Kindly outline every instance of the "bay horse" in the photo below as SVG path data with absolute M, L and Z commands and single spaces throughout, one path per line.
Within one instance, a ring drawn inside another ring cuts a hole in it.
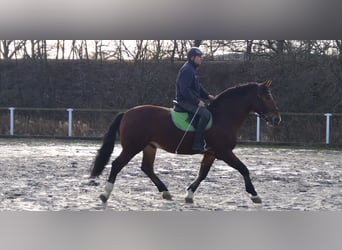
M 171 200 L 172 197 L 166 186 L 154 172 L 154 163 L 157 147 L 174 154 L 178 147 L 177 153 L 190 155 L 200 153 L 192 150 L 192 143 L 194 139 L 194 132 L 188 132 L 184 138 L 184 132 L 175 126 L 171 118 L 170 108 L 151 105 L 143 105 L 134 107 L 123 113 L 117 115 L 103 139 L 103 143 L 96 156 L 91 169 L 90 179 L 100 175 L 108 162 L 113 151 L 117 132 L 119 132 L 122 150 L 118 157 L 112 162 L 109 178 L 100 197 L 103 203 L 106 203 L 113 189 L 117 175 L 128 162 L 137 154 L 142 151 L 143 155 L 141 170 L 148 176 L 158 189 L 164 199 Z M 187 189 L 185 201 L 189 203 L 193 202 L 194 193 L 200 184 L 206 177 L 215 159 L 223 161 L 238 171 L 243 176 L 246 190 L 251 196 L 251 200 L 255 203 L 261 203 L 261 199 L 256 192 L 251 180 L 248 168 L 237 157 L 232 151 L 237 143 L 237 134 L 238 130 L 250 112 L 255 112 L 269 124 L 274 125 L 279 125 L 281 118 L 276 103 L 273 98 L 270 90 L 271 80 L 260 83 L 255 82 L 240 84 L 234 87 L 229 88 L 217 95 L 208 107 L 212 115 L 213 121 L 212 127 L 205 132 L 205 139 L 209 150 L 204 153 L 197 178 L 191 184 Z M 178 143 L 183 139 L 181 146 Z

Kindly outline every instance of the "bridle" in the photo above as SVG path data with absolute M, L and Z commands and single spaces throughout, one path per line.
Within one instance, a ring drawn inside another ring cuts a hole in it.
M 272 109 L 272 110 L 267 107 L 264 102 L 262 97 L 265 93 L 271 96 L 270 87 L 269 89 L 270 83 L 266 83 L 265 88 L 266 86 L 266 90 L 264 87 L 260 88 L 258 86 L 257 93 L 257 98 L 258 100 L 261 104 L 261 111 L 256 113 L 256 114 L 267 122 L 271 121 L 267 115 L 267 114 L 272 113 L 278 113 L 278 108 Z

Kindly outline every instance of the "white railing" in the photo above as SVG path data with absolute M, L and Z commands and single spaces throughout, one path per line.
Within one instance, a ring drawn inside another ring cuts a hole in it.
M 260 116 L 256 115 L 257 122 L 256 125 L 256 142 L 260 142 L 261 141 L 260 136 L 261 136 L 260 125 Z
M 331 119 L 333 115 L 332 113 L 325 113 L 324 116 L 326 117 L 325 142 L 327 145 L 331 143 L 330 137 L 331 135 Z M 10 127 L 9 132 L 10 136 L 14 136 L 15 134 L 15 117 L 15 112 L 16 108 L 14 107 L 9 107 L 8 110 L 9 110 L 10 118 L 9 123 Z M 68 137 L 73 137 L 73 111 L 76 110 L 72 108 L 68 108 L 66 109 L 58 109 L 60 110 L 64 110 L 69 113 L 68 114 Z M 256 137 L 255 141 L 257 142 L 261 142 L 261 121 L 260 117 L 256 115 Z M 119 110 L 117 111 L 121 111 L 123 110 Z
M 324 114 L 326 117 L 326 144 L 330 144 L 330 126 L 331 128 L 330 123 L 332 122 L 330 122 L 332 115 L 332 113 L 326 113 Z
M 10 113 L 10 134 L 11 136 L 14 135 L 14 112 L 15 108 L 14 107 L 10 107 L 9 109 Z
M 72 132 L 73 116 L 73 109 L 71 108 L 69 108 L 67 109 L 68 113 L 68 136 L 71 137 L 72 137 Z

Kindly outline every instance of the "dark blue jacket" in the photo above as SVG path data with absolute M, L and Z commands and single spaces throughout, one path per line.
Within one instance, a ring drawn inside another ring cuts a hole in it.
M 207 99 L 209 94 L 201 85 L 199 81 L 198 70 L 197 72 L 197 67 L 192 61 L 188 61 L 183 65 L 179 71 L 176 81 L 176 100 L 179 102 L 184 102 L 192 104 L 197 106 L 200 100 L 200 98 Z

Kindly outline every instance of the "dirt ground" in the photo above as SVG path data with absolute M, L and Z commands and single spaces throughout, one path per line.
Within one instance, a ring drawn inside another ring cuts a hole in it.
M 103 205 L 98 197 L 102 191 L 110 169 L 109 164 L 102 174 L 93 185 L 89 185 L 89 168 L 100 145 L 97 141 L 26 140 L 0 139 L 0 211 L 12 211 L 31 210 L 36 211 L 85 210 L 146 211 L 232 211 L 236 210 L 243 211 L 267 210 L 276 211 L 288 210 L 329 211 L 340 211 L 342 207 L 342 151 L 334 150 L 320 150 L 253 147 L 239 146 L 234 151 L 239 158 L 248 166 L 254 186 L 264 202 L 260 205 L 253 204 L 245 190 L 242 176 L 236 171 L 221 161 L 216 161 L 209 173 L 207 179 L 202 182 L 194 196 L 194 204 L 186 204 L 184 200 L 186 188 L 196 177 L 201 159 L 200 155 L 189 156 L 175 155 L 158 150 L 155 166 L 156 172 L 168 187 L 173 199 L 172 201 L 163 200 L 157 189 L 145 174 L 140 170 L 141 154 L 137 155 L 122 171 L 118 176 L 112 193 L 107 203 Z M 120 146 L 116 145 L 112 158 L 113 159 L 120 153 Z

